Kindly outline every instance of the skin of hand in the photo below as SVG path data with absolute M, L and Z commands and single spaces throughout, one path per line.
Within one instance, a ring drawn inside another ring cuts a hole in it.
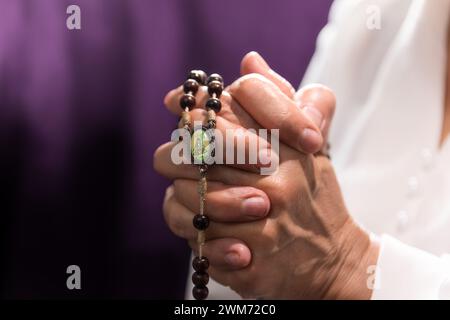
M 309 85 L 296 92 L 288 81 L 272 70 L 262 57 L 257 52 L 250 52 L 243 59 L 241 63 L 241 73 L 244 77 L 232 87 L 237 87 L 237 83 L 250 84 L 254 82 L 261 84 L 259 74 L 269 80 L 288 98 L 292 101 L 288 107 L 283 109 L 277 105 L 270 106 L 277 112 L 286 115 L 277 119 L 270 115 L 271 111 L 260 105 L 246 103 L 247 109 L 244 109 L 228 91 L 224 91 L 221 98 L 223 107 L 219 115 L 219 126 L 222 120 L 228 120 L 227 125 L 236 124 L 248 128 L 257 128 L 261 126 L 249 115 L 261 112 L 262 125 L 281 128 L 281 132 L 288 131 L 294 136 L 300 136 L 300 146 L 293 144 L 291 140 L 296 141 L 286 134 L 280 138 L 287 136 L 287 142 L 291 142 L 291 146 L 296 147 L 301 151 L 304 146 L 315 145 L 314 139 L 307 141 L 312 136 L 307 134 L 304 140 L 301 134 L 301 128 L 320 128 L 322 136 L 319 140 L 321 144 L 312 148 L 311 153 L 319 150 L 327 136 L 335 108 L 335 98 L 331 90 L 321 85 Z M 264 192 L 253 187 L 236 186 L 231 183 L 227 185 L 210 182 L 208 189 L 208 214 L 211 220 L 234 223 L 238 222 L 262 219 L 266 216 L 270 208 L 270 200 Z M 214 253 L 210 258 L 211 265 L 219 265 L 233 269 L 243 268 L 251 262 L 251 252 L 241 240 L 224 238 L 208 243 Z M 163 207 L 165 219 L 174 233 L 183 237 L 185 231 L 178 219 L 176 208 L 184 207 L 179 201 L 185 200 L 185 183 L 173 175 L 174 184 L 167 189 Z M 168 93 L 165 99 L 165 104 L 172 113 L 180 115 L 179 99 L 183 93 L 181 86 Z M 199 109 L 204 105 L 208 96 L 204 88 L 196 94 L 197 103 L 196 108 L 192 113 L 203 115 Z M 238 97 L 245 103 L 245 96 Z M 156 151 L 154 163 L 158 160 Z M 267 122 L 266 118 L 274 120 Z
M 280 165 L 278 171 L 270 176 L 260 176 L 254 173 L 223 166 L 211 169 L 208 198 L 208 212 L 211 222 L 204 251 L 211 261 L 211 276 L 246 297 L 283 298 L 293 299 L 304 298 L 370 298 L 370 291 L 367 287 L 367 266 L 376 264 L 378 249 L 376 243 L 371 242 L 367 234 L 356 225 L 350 217 L 344 205 L 332 167 L 326 158 L 307 155 L 291 147 L 280 145 Z M 168 189 L 164 205 L 166 221 L 173 232 L 189 241 L 194 250 L 196 233 L 192 225 L 192 218 L 198 210 L 198 199 L 195 191 L 197 174 L 195 168 L 183 168 L 170 163 L 170 144 L 166 144 L 156 151 L 154 164 L 157 171 L 175 180 L 174 185 Z M 259 78 L 245 76 L 237 83 L 232 84 L 228 91 L 241 103 L 242 109 L 230 99 L 223 121 L 218 127 L 227 128 L 232 123 L 255 129 L 262 122 L 260 114 L 256 124 L 252 117 L 259 105 L 289 104 L 287 98 L 292 90 L 283 90 L 283 82 L 272 81 L 278 85 L 278 90 Z M 330 121 L 325 126 L 322 118 L 320 127 L 325 134 Z M 245 57 L 242 66 L 251 68 L 251 63 L 245 64 Z M 312 95 L 321 102 L 320 95 L 316 93 Z M 288 107 L 284 106 L 279 109 L 293 111 Z M 198 111 L 194 118 L 203 116 Z M 280 120 L 275 114 L 270 119 Z M 233 186 L 237 182 L 243 186 Z M 170 93 L 167 100 L 171 101 Z

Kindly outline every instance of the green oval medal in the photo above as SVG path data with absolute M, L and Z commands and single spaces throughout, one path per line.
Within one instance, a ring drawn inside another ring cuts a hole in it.
M 193 159 L 194 164 L 212 164 L 214 155 L 214 144 L 213 137 L 210 130 L 206 130 L 205 128 L 201 128 L 194 131 L 192 135 L 191 142 L 191 152 Z

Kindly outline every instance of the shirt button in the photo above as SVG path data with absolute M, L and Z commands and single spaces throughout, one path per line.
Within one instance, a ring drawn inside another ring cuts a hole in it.
M 412 176 L 408 178 L 408 190 L 407 194 L 409 197 L 413 197 L 417 195 L 418 194 L 419 186 L 419 181 L 417 177 L 416 176 Z
M 432 168 L 433 166 L 433 158 L 434 160 L 433 154 L 429 148 L 425 148 L 421 150 L 422 166 L 424 170 L 428 170 Z
M 402 232 L 403 232 L 407 229 L 409 222 L 409 217 L 408 213 L 404 210 L 400 210 L 397 214 L 397 231 L 401 233 Z

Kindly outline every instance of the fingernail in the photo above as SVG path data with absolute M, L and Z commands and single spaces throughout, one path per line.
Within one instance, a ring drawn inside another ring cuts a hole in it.
M 239 266 L 240 264 L 240 257 L 238 253 L 234 252 L 230 252 L 225 255 L 224 259 L 226 263 L 232 266 Z
M 302 132 L 300 140 L 300 146 L 302 150 L 308 153 L 312 153 L 317 152 L 320 148 L 322 144 L 322 137 L 319 133 L 312 129 L 308 128 L 307 128 L 302 131 Z
M 267 205 L 265 200 L 261 197 L 253 197 L 244 200 L 241 205 L 241 213 L 248 216 L 253 217 L 260 217 L 264 216 L 267 212 Z
M 308 105 L 307 105 L 303 107 L 302 108 L 303 111 L 309 119 L 312 120 L 319 129 L 322 127 L 323 118 L 323 114 L 316 108 L 312 106 Z
M 255 58 L 255 62 L 259 65 L 258 66 L 264 69 L 270 69 L 269 65 L 267 63 L 258 52 L 254 51 L 252 53 Z

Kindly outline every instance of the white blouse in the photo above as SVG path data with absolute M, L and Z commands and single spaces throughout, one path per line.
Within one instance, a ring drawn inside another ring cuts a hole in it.
M 348 209 L 354 218 L 369 231 L 381 237 L 381 247 L 376 276 L 376 287 L 372 299 L 450 299 L 450 256 L 445 254 L 450 252 L 450 141 L 439 147 L 445 98 L 447 52 L 447 34 L 450 0 L 336 0 L 331 9 L 329 22 L 319 35 L 316 51 L 302 84 L 317 82 L 329 86 L 336 94 L 338 103 L 330 134 L 331 154 Z M 231 290 L 212 282 L 210 299 L 238 298 Z M 186 293 L 191 298 L 189 285 Z

